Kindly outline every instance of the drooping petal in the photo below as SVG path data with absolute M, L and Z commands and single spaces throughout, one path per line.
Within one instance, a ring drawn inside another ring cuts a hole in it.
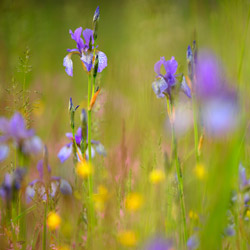
M 0 162 L 4 161 L 8 155 L 9 151 L 9 147 L 6 145 L 0 145 Z
M 158 75 L 162 74 L 160 73 L 161 67 L 165 61 L 165 57 L 161 57 L 159 61 L 155 63 L 154 68 L 155 71 L 157 75 Z
M 35 190 L 34 186 L 32 186 L 28 185 L 25 192 L 26 197 L 26 201 L 27 203 L 31 202 L 35 195 Z
M 85 52 L 81 54 L 83 55 L 82 56 L 81 59 L 84 64 L 86 68 L 87 72 L 91 71 L 93 64 L 93 53 Z
M 58 158 L 60 159 L 61 163 L 62 163 L 69 158 L 72 152 L 72 143 L 70 143 L 68 144 L 61 148 L 61 149 L 58 154 Z
M 187 96 L 187 97 L 191 98 L 191 91 L 188 85 L 187 84 L 185 77 L 184 75 L 183 77 L 181 85 L 181 88 L 183 91 Z
M 67 181 L 63 179 L 61 179 L 60 184 L 60 190 L 62 194 L 67 195 L 71 195 L 72 193 L 72 188 L 68 181 Z
M 103 69 L 107 67 L 107 56 L 102 52 L 100 51 L 96 54 L 98 54 L 98 71 L 99 73 L 102 72 Z
M 67 56 L 65 56 L 63 61 L 63 65 L 65 68 L 66 73 L 70 76 L 72 77 L 73 75 L 73 62 L 71 58 L 71 56 L 69 53 Z
M 107 153 L 104 146 L 100 143 L 98 143 L 95 148 L 98 154 L 99 153 L 101 155 L 106 156 L 107 154 Z
M 174 57 L 173 56 L 170 60 L 166 61 L 163 62 L 163 64 L 168 75 L 169 74 L 173 75 L 175 74 L 177 70 L 178 64 Z
M 22 152 L 25 154 L 37 154 L 41 152 L 43 147 L 43 144 L 41 140 L 38 136 L 34 136 L 29 139 L 25 140 L 22 147 Z
M 164 92 L 167 90 L 168 86 L 168 85 L 165 80 L 162 76 L 160 76 L 156 79 L 157 80 L 153 82 L 152 85 L 153 90 L 158 98 L 163 98 L 165 97 Z

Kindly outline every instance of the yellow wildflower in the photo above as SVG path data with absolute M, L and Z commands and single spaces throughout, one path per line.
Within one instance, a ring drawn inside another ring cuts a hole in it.
M 136 245 L 137 241 L 137 237 L 134 231 L 128 230 L 124 230 L 126 231 L 122 231 L 118 233 L 118 241 L 119 241 L 121 245 L 128 247 L 134 247 Z
M 197 213 L 191 210 L 189 212 L 189 218 L 194 220 L 198 220 L 199 217 Z
M 203 164 L 197 164 L 195 168 L 194 169 L 194 173 L 199 180 L 204 180 L 206 177 L 206 170 Z
M 129 211 L 136 211 L 140 209 L 143 204 L 143 196 L 140 194 L 135 192 L 133 193 L 128 194 L 125 200 L 125 208 Z
M 158 169 L 154 169 L 156 170 L 152 170 L 149 176 L 149 179 L 152 184 L 157 184 L 163 182 L 165 179 L 165 174 L 162 170 Z
M 99 211 L 103 211 L 105 208 L 105 204 L 109 197 L 109 195 L 108 191 L 106 187 L 102 185 L 101 184 L 98 188 L 98 193 L 93 195 L 94 205 L 95 203 L 95 209 Z
M 246 215 L 249 219 L 250 217 L 250 210 L 247 210 Z
M 92 165 L 88 162 L 84 160 L 85 161 L 81 161 L 77 163 L 76 170 L 77 175 L 78 175 L 82 178 L 84 179 L 88 177 L 93 174 L 93 169 Z
M 47 219 L 47 223 L 48 227 L 52 230 L 54 230 L 58 229 L 61 223 L 61 219 L 59 215 L 57 213 L 53 212 L 52 212 L 50 213 L 49 214 Z

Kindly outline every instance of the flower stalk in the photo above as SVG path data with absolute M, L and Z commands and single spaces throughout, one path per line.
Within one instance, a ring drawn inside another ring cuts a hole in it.
M 178 187 L 180 199 L 181 210 L 183 227 L 184 235 L 183 234 L 184 241 L 184 245 L 186 245 L 187 239 L 187 235 L 186 216 L 185 205 L 183 187 L 183 183 L 182 172 L 180 164 L 178 157 L 177 142 L 174 125 L 174 111 L 173 113 L 174 107 L 171 99 L 167 98 L 167 108 L 170 121 L 171 125 L 172 135 L 172 153 L 175 160 L 176 169 L 177 173 L 178 183 Z

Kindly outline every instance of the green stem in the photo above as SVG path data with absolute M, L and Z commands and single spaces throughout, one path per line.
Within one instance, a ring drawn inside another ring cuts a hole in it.
M 91 148 L 91 110 L 90 106 L 91 98 L 91 74 L 89 74 L 88 77 L 88 161 L 90 165 L 92 163 Z M 94 210 L 92 202 L 93 190 L 93 184 L 92 175 L 89 175 L 88 179 L 89 197 L 89 213 L 90 217 L 89 224 L 89 229 L 91 230 L 93 226 L 94 218 Z
M 167 98 L 167 104 L 168 112 L 170 120 L 172 132 L 172 149 L 173 155 L 175 159 L 175 163 L 176 167 L 178 182 L 178 186 L 180 198 L 180 202 L 181 208 L 182 219 L 184 234 L 183 239 L 184 237 L 184 246 L 186 245 L 187 241 L 187 234 L 186 217 L 185 204 L 184 200 L 183 183 L 182 173 L 180 163 L 178 158 L 177 143 L 175 132 L 173 117 L 173 113 L 172 112 L 173 108 L 172 101 Z
M 197 111 L 196 98 L 194 93 L 192 97 L 193 113 L 193 118 L 194 134 L 195 147 L 196 163 L 199 163 L 200 158 L 199 151 L 199 135 L 198 130 L 197 115 Z
M 45 204 L 44 215 L 43 230 L 42 244 L 43 248 L 41 249 L 46 250 L 46 238 L 47 228 L 46 224 L 47 216 L 47 200 Z
M 250 19 L 250 7 L 249 5 L 248 14 L 246 25 L 244 36 L 243 41 L 243 45 L 241 50 L 241 54 L 239 67 L 238 72 L 238 81 L 240 81 L 241 72 L 242 70 L 243 60 L 245 52 L 246 38 L 247 40 L 248 27 Z

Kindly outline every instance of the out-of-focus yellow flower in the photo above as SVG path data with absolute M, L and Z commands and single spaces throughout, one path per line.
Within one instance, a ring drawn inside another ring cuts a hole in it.
M 189 212 L 189 218 L 194 220 L 198 220 L 199 217 L 197 213 L 191 210 Z
M 129 211 L 135 211 L 139 210 L 142 206 L 144 201 L 143 200 L 143 196 L 139 193 L 133 192 L 135 193 L 132 193 L 128 194 L 125 200 L 125 208 Z
M 121 245 L 128 247 L 134 247 L 137 243 L 137 237 L 134 231 L 128 230 L 124 231 L 122 231 L 118 233 L 118 241 L 119 241 Z
M 109 195 L 108 191 L 106 187 L 102 185 L 101 184 L 98 188 L 98 193 L 93 195 L 93 200 L 95 205 L 95 209 L 99 211 L 103 211 L 105 209 L 105 205 L 108 199 L 109 199 Z
M 44 101 L 40 100 L 38 100 L 38 101 L 34 103 L 34 106 L 33 113 L 35 116 L 40 117 L 44 112 L 45 106 Z
M 151 171 L 149 177 L 150 182 L 153 184 L 157 184 L 163 182 L 165 179 L 165 174 L 162 170 L 158 169 L 155 169 Z
M 65 245 L 60 247 L 59 246 L 58 250 L 70 250 L 70 247 Z
M 199 165 L 198 163 L 194 169 L 194 173 L 199 180 L 204 180 L 206 177 L 206 170 L 204 166 L 204 165 L 199 163 Z
M 77 163 L 76 170 L 77 175 L 78 175 L 82 178 L 84 179 L 89 177 L 89 176 L 93 174 L 93 169 L 92 165 L 88 162 L 84 160 L 85 161 L 81 161 Z
M 47 224 L 50 229 L 50 230 L 54 230 L 58 229 L 61 223 L 61 219 L 59 215 L 57 213 L 53 212 L 52 212 L 50 213 L 49 214 L 47 220 Z
M 246 215 L 249 219 L 250 217 L 250 210 L 247 210 Z

